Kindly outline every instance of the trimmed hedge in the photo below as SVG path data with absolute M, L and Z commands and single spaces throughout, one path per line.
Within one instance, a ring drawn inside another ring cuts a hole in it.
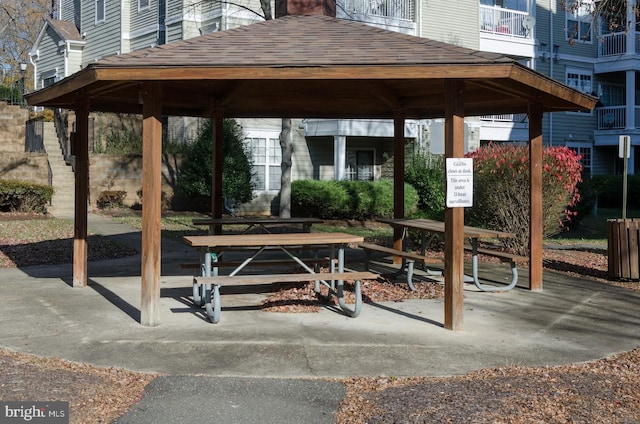
M 381 217 L 393 217 L 393 180 L 367 181 L 337 181 L 299 180 L 292 182 L 291 202 L 292 206 L 292 216 L 305 217 L 317 217 L 323 219 L 345 219 L 366 220 Z M 405 183 L 405 214 L 409 215 L 416 210 L 418 201 L 417 191 L 411 186 Z
M 0 211 L 5 212 L 31 212 L 47 214 L 47 205 L 50 204 L 54 189 L 49 186 L 37 184 L 19 180 L 0 180 Z

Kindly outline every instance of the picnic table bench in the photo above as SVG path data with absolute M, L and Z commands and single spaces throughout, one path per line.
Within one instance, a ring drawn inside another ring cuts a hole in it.
M 478 254 L 495 257 L 499 259 L 502 262 L 508 262 L 510 265 L 512 276 L 511 282 L 503 287 L 497 287 L 482 285 L 478 287 L 484 291 L 501 291 L 508 290 L 516 286 L 518 279 L 518 275 L 517 264 L 523 262 L 527 262 L 528 258 L 526 257 L 496 249 L 478 247 L 477 245 L 465 245 L 464 250 L 472 252 L 472 281 L 478 286 L 479 282 L 478 271 Z
M 499 250 L 487 248 L 481 248 L 477 245 L 480 239 L 491 239 L 512 238 L 516 236 L 512 233 L 469 226 L 464 226 L 464 237 L 471 242 L 464 248 L 472 253 L 472 275 L 465 278 L 465 281 L 473 282 L 477 288 L 483 291 L 504 291 L 509 290 L 516 286 L 518 280 L 517 263 L 522 262 L 527 260 L 527 258 Z M 506 285 L 495 286 L 484 284 L 479 280 L 478 263 L 478 254 L 483 254 L 499 258 L 503 262 L 509 262 L 511 266 L 512 278 L 511 282 Z M 421 253 L 424 254 L 428 243 L 434 236 L 445 234 L 445 227 L 444 222 L 426 219 L 379 219 L 380 222 L 384 222 L 396 227 L 402 228 L 402 237 L 404 241 L 408 229 L 416 230 L 421 233 Z
M 376 280 L 379 275 L 369 272 L 353 272 L 307 273 L 285 274 L 241 275 L 227 276 L 208 276 L 194 277 L 193 284 L 204 288 L 203 293 L 205 310 L 210 321 L 217 324 L 220 320 L 221 307 L 220 294 L 220 287 L 225 286 L 258 285 L 263 285 L 277 283 L 314 281 L 314 291 L 320 296 L 320 283 L 324 282 L 329 288 L 329 297 L 335 296 L 342 311 L 349 317 L 356 317 L 360 314 L 362 305 L 361 280 L 371 279 Z M 351 280 L 355 282 L 354 288 L 355 302 L 353 308 L 349 307 L 344 300 L 344 280 Z M 326 281 L 330 280 L 338 282 L 335 288 Z
M 415 262 L 419 262 L 424 265 L 431 264 L 441 264 L 442 260 L 438 258 L 429 257 L 422 254 L 394 249 L 394 248 L 387 247 L 372 243 L 359 243 L 358 246 L 365 251 L 366 257 L 364 265 L 366 270 L 369 271 L 371 256 L 371 252 L 376 252 L 394 256 L 401 258 L 402 262 L 399 271 L 391 275 L 398 275 L 404 271 L 406 266 L 407 284 L 412 291 L 417 291 L 416 287 L 413 284 L 413 280 L 414 266 Z M 427 269 L 427 272 L 432 275 L 441 275 L 441 273 Z

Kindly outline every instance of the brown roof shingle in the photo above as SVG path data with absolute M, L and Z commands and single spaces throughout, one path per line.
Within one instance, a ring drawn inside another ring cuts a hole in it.
M 323 16 L 287 16 L 271 21 L 267 21 L 133 52 L 122 56 L 114 56 L 98 61 L 96 66 L 155 66 L 160 65 L 213 66 L 321 66 L 344 65 L 382 65 L 503 63 L 514 62 L 509 58 L 499 54 L 477 51 L 420 37 L 411 36 L 350 21 Z
M 545 111 L 576 110 L 593 108 L 594 99 L 524 66 L 510 58 L 499 54 L 477 51 L 428 39 L 402 34 L 354 22 L 323 16 L 288 16 L 225 31 L 102 59 L 91 64 L 81 71 L 49 87 L 27 95 L 28 104 L 55 107 L 74 107 L 78 99 L 88 99 L 93 110 L 140 113 L 144 82 L 155 82 L 161 88 L 163 113 L 169 115 L 210 116 L 215 109 L 222 109 L 227 117 L 389 118 L 400 111 L 407 118 L 444 117 L 445 80 L 464 81 L 465 116 L 489 114 L 526 113 L 531 103 L 541 103 Z
M 48 19 L 47 21 L 54 29 L 60 36 L 63 40 L 68 41 L 82 41 L 82 37 L 74 23 L 75 22 L 69 21 Z

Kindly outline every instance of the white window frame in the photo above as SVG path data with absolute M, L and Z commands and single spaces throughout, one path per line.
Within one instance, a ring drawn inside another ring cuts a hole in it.
M 593 25 L 593 18 L 594 2 L 591 0 L 577 0 L 575 7 L 569 8 L 565 11 L 565 39 L 592 45 L 594 36 Z M 588 39 L 583 39 L 583 26 L 587 25 L 588 35 Z M 575 24 L 576 22 L 578 26 L 578 31 L 576 35 Z
M 357 158 L 358 152 L 370 152 L 372 157 L 371 170 L 371 180 L 361 180 L 364 181 L 376 181 L 376 153 L 375 149 L 365 148 L 354 148 L 352 149 L 347 149 L 346 153 L 345 174 L 345 179 L 353 181 L 359 180 L 356 178 L 357 174 L 357 162 L 356 165 L 356 169 L 350 172 L 349 160 L 352 154 Z
M 55 69 L 44 72 L 41 73 L 40 78 L 41 87 L 39 88 L 44 88 L 55 83 L 58 79 L 58 72 L 57 68 Z M 52 84 L 47 84 L 47 82 L 49 82 Z
M 137 5 L 138 3 L 138 12 L 142 12 L 150 9 L 150 0 L 138 0 Z
M 270 170 L 281 169 L 282 158 L 278 132 L 259 132 L 245 131 L 245 144 L 252 156 L 254 179 L 257 174 L 257 167 L 264 167 L 263 176 L 264 188 L 256 188 L 255 192 L 269 192 L 276 193 L 280 191 L 281 187 L 281 183 L 280 172 L 277 177 L 272 177 Z M 264 161 L 256 152 L 253 144 L 261 140 L 264 141 Z
M 106 0 L 96 0 L 94 1 L 95 11 L 95 24 L 99 24 L 105 22 L 106 18 Z M 101 18 L 99 12 L 101 9 Z
M 592 171 L 593 167 L 593 146 L 591 143 L 579 142 L 567 142 L 566 147 L 574 151 L 579 154 L 583 154 L 584 149 L 589 151 L 588 164 L 585 165 L 585 160 L 581 159 L 580 161 L 583 166 L 583 175 L 591 176 Z
M 571 87 L 587 94 L 592 94 L 594 91 L 594 80 L 593 75 L 593 71 L 585 68 L 565 67 L 565 84 Z M 585 115 L 592 115 L 592 111 L 569 111 L 568 114 Z M 590 81 L 589 87 L 585 87 L 581 82 L 584 79 L 581 77 L 588 77 L 589 83 Z M 568 77 L 571 75 L 576 75 L 578 82 L 576 83 Z

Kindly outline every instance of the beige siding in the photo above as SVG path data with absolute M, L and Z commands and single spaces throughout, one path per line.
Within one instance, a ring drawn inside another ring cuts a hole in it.
M 120 21 L 121 7 L 120 2 L 111 1 L 105 0 L 105 20 L 97 24 L 95 20 L 96 16 L 95 1 L 87 1 L 83 2 L 82 28 L 86 35 L 85 41 L 87 42 L 83 57 L 83 66 L 101 58 L 120 53 L 121 45 L 121 19 Z
M 67 76 L 73 74 L 77 72 L 82 68 L 83 48 L 82 46 L 71 46 L 71 48 L 67 58 Z
M 428 38 L 469 48 L 475 49 L 479 49 L 479 38 L 478 34 L 479 18 L 479 2 L 476 0 L 453 0 L 444 2 L 439 0 L 422 0 L 422 32 L 421 36 Z
M 37 88 L 43 88 L 43 74 L 47 77 L 54 76 L 58 79 L 65 77 L 64 72 L 64 59 L 63 50 L 58 47 L 59 35 L 49 26 L 45 35 L 42 39 L 38 47 L 40 54 L 39 58 L 36 63 L 37 65 Z
M 138 0 L 131 0 L 130 6 L 127 11 L 130 15 L 130 42 L 132 51 L 150 47 L 158 44 L 159 31 L 160 29 L 158 20 L 159 18 L 158 1 L 150 1 L 149 8 L 138 10 Z

